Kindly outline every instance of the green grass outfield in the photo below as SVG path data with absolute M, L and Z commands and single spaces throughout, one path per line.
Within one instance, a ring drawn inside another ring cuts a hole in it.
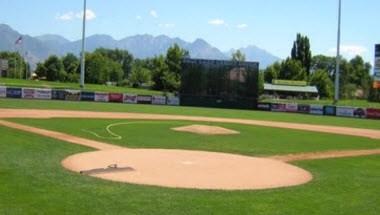
M 75 83 L 65 83 L 45 81 L 29 80 L 18 79 L 0 78 L 0 86 L 19 87 L 25 87 L 44 88 L 67 89 L 80 90 L 79 84 Z M 164 93 L 160 91 L 149 90 L 145 89 L 139 89 L 127 87 L 123 87 L 111 86 L 91 84 L 86 84 L 84 90 L 91 91 L 107 92 L 122 93 L 127 93 L 143 95 L 161 95 Z
M 190 189 L 177 189 L 112 182 L 82 175 L 65 170 L 60 163 L 64 158 L 74 154 L 94 150 L 85 147 L 0 126 L 0 214 L 177 214 L 242 214 L 277 215 L 295 214 L 300 215 L 355 215 L 359 214 L 378 215 L 380 210 L 380 156 L 366 156 L 354 158 L 345 158 L 294 162 L 294 164 L 311 172 L 314 177 L 313 181 L 302 186 L 256 191 L 213 191 Z M 221 126 L 240 131 L 241 135 L 231 136 L 206 136 L 170 131 L 171 127 L 193 124 L 193 122 L 169 121 L 158 122 L 142 121 L 142 123 L 113 127 L 112 131 L 122 136 L 123 140 L 110 140 L 97 137 L 81 129 L 85 129 L 94 132 L 103 137 L 110 137 L 104 129 L 107 125 L 118 122 L 132 122 L 127 120 L 83 119 L 8 119 L 16 122 L 59 131 L 91 139 L 134 148 L 170 148 L 224 152 L 254 156 L 265 156 L 269 155 L 332 150 L 371 149 L 380 147 L 380 141 L 365 138 L 282 129 L 270 128 L 223 123 L 201 123 Z M 218 109 L 99 103 L 8 99 L 0 99 L 0 108 L 31 108 L 155 113 L 209 116 L 324 124 L 380 129 L 380 121 L 294 114 Z
M 260 111 L 242 110 L 217 109 L 207 108 L 183 107 L 161 106 L 147 105 L 125 104 L 102 103 L 88 102 L 53 101 L 33 100 L 11 99 L 0 99 L 0 108 L 11 108 L 18 109 L 22 108 L 37 109 L 47 109 L 74 110 L 120 112 L 148 113 L 181 115 L 235 118 L 249 119 L 291 122 L 314 124 L 331 125 L 362 128 L 380 129 L 380 121 L 378 120 L 361 119 L 325 116 L 316 116 L 304 114 L 282 113 L 264 112 Z
M 70 155 L 91 150 L 87 148 L 35 135 L 6 128 L 0 126 L 0 214 L 158 214 L 252 214 L 275 215 L 293 214 L 302 215 L 355 215 L 360 214 L 377 215 L 380 210 L 380 198 L 379 194 L 380 186 L 380 156 L 370 156 L 364 157 L 296 162 L 297 165 L 312 172 L 315 178 L 312 182 L 301 186 L 261 191 L 208 191 L 164 188 L 117 183 L 84 176 L 64 170 L 60 163 L 62 159 Z

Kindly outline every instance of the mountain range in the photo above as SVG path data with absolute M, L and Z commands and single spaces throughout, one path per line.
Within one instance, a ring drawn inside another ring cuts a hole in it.
M 232 53 L 235 49 L 223 52 L 202 39 L 197 39 L 193 42 L 188 42 L 178 38 L 171 38 L 165 35 L 153 36 L 148 34 L 131 36 L 120 40 L 116 40 L 110 36 L 97 34 L 86 38 L 86 51 L 92 51 L 100 47 L 113 49 L 117 48 L 127 50 L 135 57 L 141 59 L 151 57 L 165 53 L 169 47 L 176 43 L 181 47 L 189 51 L 191 58 L 198 58 L 223 60 L 230 59 Z M 47 58 L 51 55 L 55 55 L 62 56 L 69 53 L 79 54 L 81 49 L 81 40 L 71 41 L 61 36 L 57 35 L 48 34 L 34 37 L 20 33 L 5 24 L 0 24 L 0 51 L 17 51 L 23 54 L 27 61 L 33 65 Z M 246 56 L 246 61 L 256 61 L 260 63 L 260 68 L 264 68 L 280 59 L 272 54 L 255 46 L 250 46 L 240 49 Z M 22 36 L 22 43 L 16 46 L 15 41 Z

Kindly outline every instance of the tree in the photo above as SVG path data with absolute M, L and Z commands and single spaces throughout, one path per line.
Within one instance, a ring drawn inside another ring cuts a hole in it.
M 101 54 L 101 55 L 110 59 L 115 62 L 119 63 L 121 65 L 123 72 L 123 78 L 126 79 L 127 79 L 129 74 L 131 71 L 131 69 L 133 61 L 133 56 L 128 51 L 124 50 L 116 49 L 112 50 L 112 49 L 99 48 L 94 51 L 95 52 Z
M 232 54 L 232 61 L 242 62 L 246 61 L 246 57 L 244 53 L 243 53 L 239 50 L 238 50 L 233 53 Z
M 166 90 L 171 91 L 175 91 L 179 90 L 181 79 L 182 61 L 184 58 L 189 56 L 189 55 L 188 51 L 184 50 L 185 49 L 180 48 L 178 44 L 175 44 L 167 50 L 166 58 L 165 59 L 165 63 L 167 66 L 168 70 L 162 74 L 164 75 L 161 80 L 163 81 L 163 89 Z
M 305 70 L 302 66 L 301 62 L 297 60 L 294 60 L 289 58 L 287 59 L 281 63 L 281 68 L 279 72 L 278 77 L 279 79 L 290 80 L 304 81 L 307 79 L 307 75 Z
M 39 78 L 46 78 L 47 74 L 47 68 L 46 68 L 44 63 L 37 63 L 37 67 L 35 71 L 35 72 Z
M 305 70 L 308 76 L 309 76 L 311 67 L 312 55 L 310 48 L 310 42 L 308 37 L 300 34 L 297 34 L 297 36 L 296 40 L 293 45 L 293 47 L 291 53 L 291 57 L 293 60 L 297 60 L 300 61 L 302 66 Z
M 128 79 L 132 86 L 136 88 L 141 86 L 146 83 L 150 82 L 151 78 L 151 71 L 148 69 L 143 67 L 142 63 L 139 61 L 134 61 L 136 62 L 132 65 L 132 69 Z
M 27 64 L 24 59 L 19 53 L 15 52 L 11 52 L 3 51 L 5 52 L 0 52 L 0 59 L 3 59 L 8 60 L 8 64 L 9 68 L 8 68 L 6 76 L 9 78 L 25 78 Z
M 334 86 L 332 81 L 329 76 L 329 73 L 325 70 L 319 69 L 315 71 L 314 71 L 310 79 L 310 84 L 317 87 L 319 92 L 319 95 L 324 98 L 331 98 L 333 95 Z
M 65 70 L 67 74 L 67 81 L 70 82 L 78 82 L 79 80 L 79 70 L 80 62 L 78 58 L 73 54 L 71 53 L 69 53 L 63 57 L 62 60 L 63 65 Z
M 336 58 L 322 55 L 317 55 L 312 57 L 312 63 L 311 70 L 312 72 L 318 70 L 326 70 L 331 78 L 334 76 L 336 65 Z
M 86 54 L 86 82 L 91 83 L 101 84 L 105 84 L 107 82 L 114 82 L 118 83 L 122 80 L 123 72 L 121 65 L 104 56 L 98 52 L 93 52 L 95 53 Z
M 159 56 L 154 58 L 152 61 L 153 68 L 152 73 L 153 89 L 158 90 L 165 90 L 166 88 L 165 78 L 164 78 L 167 73 L 169 73 L 169 69 L 166 63 L 165 62 L 165 57 L 162 55 Z
M 66 80 L 66 77 L 67 75 L 64 69 L 64 66 L 60 58 L 54 55 L 52 55 L 45 61 L 44 66 L 46 69 L 46 79 L 49 81 L 60 81 L 62 82 Z
M 277 62 L 272 65 L 266 68 L 264 74 L 264 82 L 267 83 L 273 83 L 271 82 L 275 79 L 278 79 L 281 68 L 281 64 L 278 62 Z

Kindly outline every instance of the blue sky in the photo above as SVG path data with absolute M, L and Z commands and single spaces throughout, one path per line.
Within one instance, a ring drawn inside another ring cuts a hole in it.
M 179 37 L 188 41 L 193 41 L 198 38 L 203 38 L 216 47 L 224 51 L 249 45 L 256 45 L 282 58 L 288 57 L 297 32 L 308 35 L 311 41 L 313 54 L 321 54 L 334 55 L 336 45 L 337 17 L 337 0 L 237 0 L 231 1 L 193 0 L 189 1 L 167 0 L 88 0 L 88 35 L 97 34 L 108 34 L 117 39 L 137 34 L 151 34 L 156 35 L 165 34 L 172 37 Z M 80 38 L 82 1 L 78 0 L 0 0 L 0 23 L 8 24 L 20 32 L 34 36 L 48 33 L 61 35 L 71 40 L 76 40 Z M 373 51 L 375 43 L 380 43 L 380 0 L 343 0 L 342 41 L 342 52 L 347 57 L 351 57 L 355 54 L 360 54 L 373 63 Z

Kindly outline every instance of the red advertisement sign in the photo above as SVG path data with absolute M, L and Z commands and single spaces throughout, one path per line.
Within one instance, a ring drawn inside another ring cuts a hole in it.
M 367 111 L 367 118 L 376 119 L 380 119 L 380 109 L 370 108 L 368 108 Z
M 109 96 L 109 102 L 112 102 L 123 103 L 123 97 L 124 97 L 122 93 L 110 93 Z

